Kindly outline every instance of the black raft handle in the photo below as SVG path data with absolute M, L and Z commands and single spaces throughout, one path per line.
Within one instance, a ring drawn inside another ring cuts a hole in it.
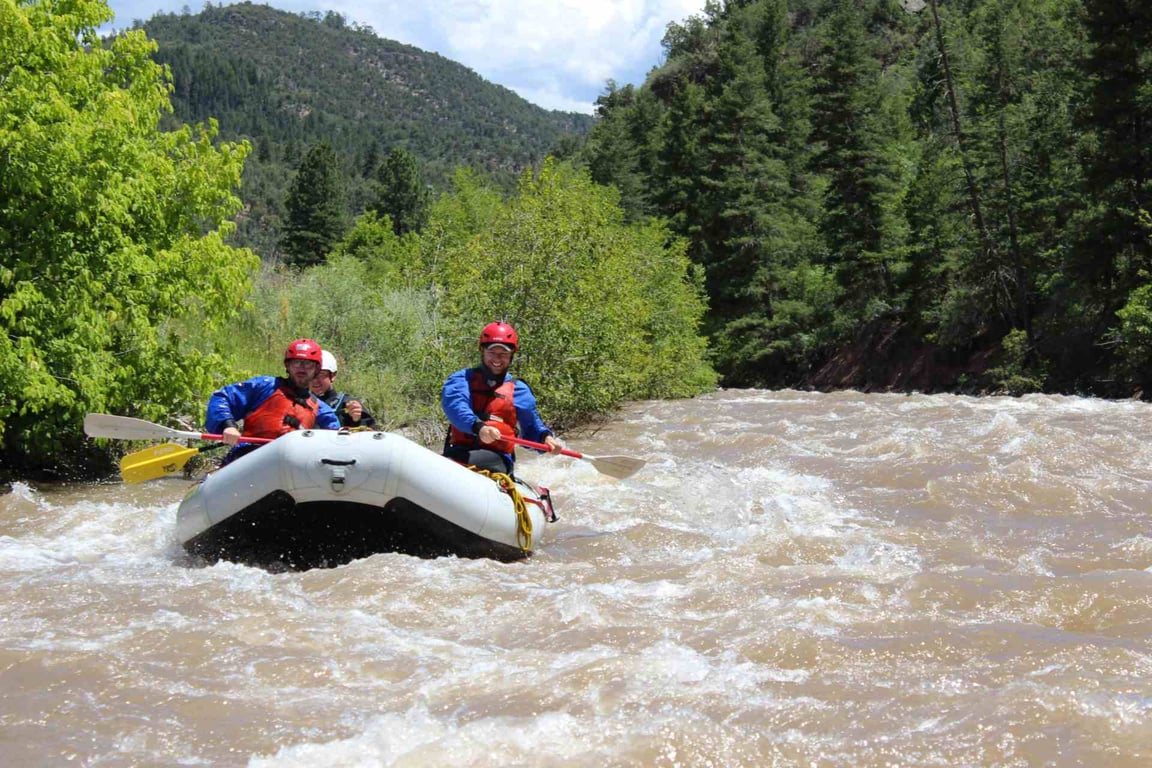
M 321 459 L 322 464 L 334 466 L 351 466 L 356 464 L 356 459 L 346 460 Z

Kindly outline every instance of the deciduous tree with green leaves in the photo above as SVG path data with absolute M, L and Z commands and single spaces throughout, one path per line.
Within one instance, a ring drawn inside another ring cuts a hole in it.
M 312 335 L 346 362 L 347 387 L 364 397 L 382 423 L 427 427 L 428 445 L 438 447 L 443 420 L 438 401 L 444 379 L 451 371 L 478 362 L 477 334 L 493 318 L 505 318 L 518 328 L 523 343 L 513 371 L 534 386 L 549 424 L 564 430 L 611 411 L 625 400 L 695 395 L 714 386 L 715 376 L 705 359 L 707 347 L 698 327 L 705 308 L 700 273 L 688 263 L 683 239 L 674 238 L 661 222 L 627 223 L 617 190 L 594 184 L 586 173 L 551 159 L 537 172 L 523 175 L 518 194 L 509 200 L 476 173 L 460 169 L 453 189 L 434 202 L 425 232 L 396 237 L 387 219 L 365 214 L 323 265 L 298 271 L 270 270 L 262 275 L 238 339 L 249 346 L 274 338 L 277 348 L 254 349 L 254 358 L 272 356 L 289 333 Z
M 618 191 L 594 184 L 586 172 L 549 159 L 538 172 L 523 175 L 517 195 L 485 221 L 459 215 L 461 206 L 437 205 L 429 229 L 446 235 L 427 239 L 422 250 L 427 277 L 432 279 L 442 331 L 460 355 L 455 364 L 474 364 L 477 331 L 487 322 L 501 317 L 517 327 L 522 345 L 515 372 L 526 379 L 540 397 L 543 411 L 555 426 L 575 425 L 587 416 L 611 411 L 624 400 L 693 395 L 714 385 L 714 375 L 705 360 L 706 344 L 698 329 L 705 308 L 702 276 L 690 266 L 683 241 L 673 238 L 662 223 L 626 224 Z M 464 190 L 469 200 L 484 200 L 486 196 Z M 451 216 L 455 223 L 439 222 L 436 216 Z
M 106 3 L 90 0 L 47 3 L 29 0 L 0 0 L 0 366 L 0 465 L 25 475 L 50 475 L 76 466 L 90 445 L 81 431 L 86 412 L 107 411 L 154 419 L 199 411 L 201 398 L 211 386 L 211 372 L 224 366 L 218 354 L 188 346 L 184 329 L 216 329 L 237 310 L 258 260 L 250 252 L 227 247 L 222 240 L 241 204 L 235 194 L 248 146 L 215 142 L 215 125 L 160 130 L 160 117 L 170 111 L 170 84 L 163 69 L 149 58 L 156 47 L 140 32 L 127 32 L 104 44 L 94 30 L 113 17 Z

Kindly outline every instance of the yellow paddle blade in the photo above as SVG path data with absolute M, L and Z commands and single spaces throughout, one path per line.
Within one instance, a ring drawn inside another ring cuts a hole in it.
M 200 452 L 195 448 L 189 448 L 173 443 L 165 443 L 125 455 L 120 461 L 120 469 L 123 480 L 128 483 L 137 483 L 157 478 L 180 471 L 192 456 Z

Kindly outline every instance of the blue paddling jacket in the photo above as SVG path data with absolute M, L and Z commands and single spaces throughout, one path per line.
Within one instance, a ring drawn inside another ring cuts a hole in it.
M 485 414 L 478 413 L 473 406 L 472 378 L 481 369 L 467 368 L 455 372 L 446 379 L 442 389 L 441 404 L 444 412 L 454 430 L 467 435 L 475 436 L 483 422 Z M 516 418 L 515 424 L 520 437 L 535 442 L 542 442 L 545 436 L 553 434 L 552 430 L 545 425 L 537 410 L 536 399 L 529 386 L 523 381 L 516 379 L 506 372 L 493 389 L 509 382 L 514 382 L 513 404 Z M 473 437 L 471 448 L 488 448 L 477 439 Z M 509 461 L 514 461 L 514 453 L 501 453 Z
M 299 390 L 287 379 L 271 376 L 259 376 L 218 389 L 209 398 L 206 411 L 205 428 L 210 433 L 220 433 L 228 427 L 239 427 L 239 422 L 249 416 L 260 424 L 260 428 L 252 429 L 254 425 L 246 424 L 242 433 L 249 436 L 274 438 L 299 428 L 340 429 L 340 422 L 332 408 L 317 398 L 307 389 Z M 224 459 L 224 465 L 255 448 L 258 444 L 242 444 L 234 447 Z

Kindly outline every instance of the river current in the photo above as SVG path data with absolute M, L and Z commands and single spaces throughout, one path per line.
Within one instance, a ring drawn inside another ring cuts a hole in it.
M 641 472 L 622 482 L 599 474 L 589 462 L 550 456 L 522 458 L 520 474 L 551 487 L 561 519 L 549 528 L 536 556 L 518 563 L 379 555 L 333 569 L 280 574 L 232 564 L 200 567 L 183 556 L 174 539 L 176 508 L 189 483 L 185 480 L 40 486 L 19 482 L 0 501 L 0 765 L 15 766 L 850 766 L 1149 766 L 1152 762 L 1152 413 L 1149 403 L 1046 396 L 1011 398 L 730 390 L 689 400 L 634 403 L 596 433 L 566 436 L 571 447 L 592 455 L 630 455 L 648 460 Z

